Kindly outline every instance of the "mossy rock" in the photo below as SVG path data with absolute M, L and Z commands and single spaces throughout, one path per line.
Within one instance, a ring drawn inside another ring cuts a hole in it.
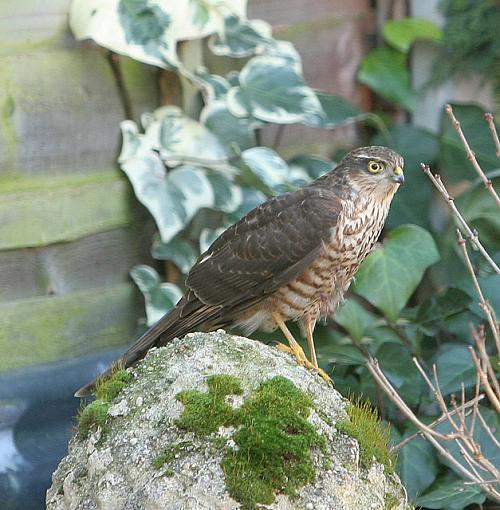
M 144 361 L 126 374 L 133 374 L 133 380 L 121 373 L 115 381 L 99 389 L 99 400 L 108 406 L 104 418 L 96 411 L 99 419 L 91 423 L 87 434 L 79 434 L 70 442 L 69 453 L 55 472 L 52 485 L 47 494 L 47 510 L 77 508 L 206 509 L 284 509 L 347 510 L 363 508 L 384 509 L 389 501 L 393 510 L 406 508 L 404 491 L 390 464 L 364 450 L 349 434 L 347 423 L 356 421 L 355 414 L 347 412 L 349 403 L 316 375 L 297 365 L 292 358 L 276 349 L 248 339 L 218 332 L 209 334 L 197 333 L 150 352 Z M 370 429 L 365 423 L 362 428 L 366 436 Z M 344 424 L 340 433 L 335 423 Z

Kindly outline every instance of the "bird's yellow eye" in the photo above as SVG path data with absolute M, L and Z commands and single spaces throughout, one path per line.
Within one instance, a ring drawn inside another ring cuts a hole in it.
M 368 164 L 368 170 L 372 173 L 379 173 L 384 170 L 384 164 L 380 162 L 374 161 L 370 161 Z

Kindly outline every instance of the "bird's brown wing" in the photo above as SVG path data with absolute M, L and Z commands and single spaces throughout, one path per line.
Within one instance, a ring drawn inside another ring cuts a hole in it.
M 188 275 L 186 285 L 205 304 L 221 306 L 223 316 L 246 308 L 296 278 L 318 255 L 324 243 L 329 241 L 332 230 L 336 225 L 342 202 L 334 193 L 327 190 L 313 187 L 307 187 L 295 192 L 276 197 L 261 205 L 223 233 L 199 259 Z

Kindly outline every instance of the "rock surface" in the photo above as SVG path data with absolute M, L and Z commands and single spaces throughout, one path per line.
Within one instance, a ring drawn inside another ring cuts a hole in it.
M 135 509 L 139 510 L 232 510 L 246 507 L 231 497 L 226 487 L 225 472 L 221 465 L 228 450 L 237 448 L 233 440 L 234 428 L 221 426 L 217 432 L 204 436 L 179 428 L 179 420 L 186 406 L 176 397 L 184 390 L 197 390 L 207 394 L 207 377 L 220 374 L 230 374 L 240 380 L 243 394 L 224 397 L 235 410 L 264 382 L 278 376 L 286 377 L 300 390 L 311 397 L 314 406 L 307 419 L 326 441 L 323 448 L 311 448 L 311 457 L 315 470 L 314 482 L 299 487 L 295 498 L 276 492 L 274 502 L 256 507 L 271 509 L 357 510 L 362 509 L 406 509 L 404 490 L 396 476 L 385 472 L 384 466 L 374 461 L 368 468 L 361 465 L 358 442 L 335 430 L 335 421 L 346 418 L 346 402 L 341 395 L 316 375 L 297 365 L 291 356 L 258 342 L 220 332 L 210 334 L 196 333 L 158 349 L 153 349 L 142 363 L 132 370 L 135 379 L 125 386 L 111 403 L 105 425 L 91 431 L 86 439 L 77 435 L 70 442 L 68 456 L 63 459 L 53 476 L 53 483 L 47 494 L 47 510 Z M 171 451 L 163 463 L 157 463 L 160 452 Z

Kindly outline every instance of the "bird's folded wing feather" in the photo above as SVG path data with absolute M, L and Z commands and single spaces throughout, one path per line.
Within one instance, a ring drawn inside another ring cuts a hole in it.
M 188 275 L 186 282 L 188 288 L 205 304 L 219 305 L 228 310 L 241 309 L 251 305 L 255 300 L 271 293 L 296 278 L 319 254 L 325 242 L 329 241 L 332 229 L 336 224 L 341 207 L 341 200 L 335 194 L 327 190 L 308 187 L 293 193 L 278 196 L 257 208 L 223 233 L 199 259 Z

